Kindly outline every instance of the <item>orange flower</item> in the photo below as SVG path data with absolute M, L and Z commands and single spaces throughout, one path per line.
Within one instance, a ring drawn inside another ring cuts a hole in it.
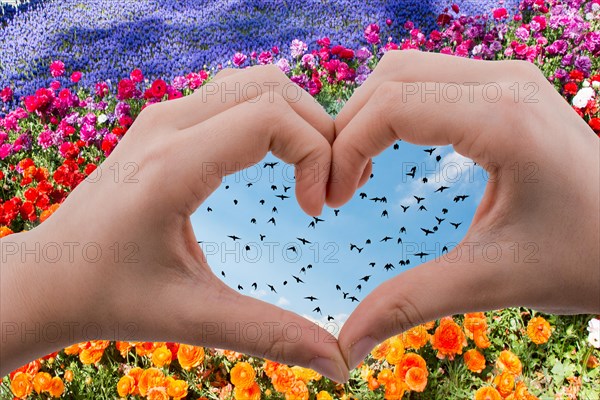
M 320 374 L 313 370 L 308 368 L 304 368 L 299 366 L 293 366 L 291 368 L 296 378 L 301 380 L 305 383 L 307 384 L 311 381 L 315 380 L 316 381 L 320 380 L 322 376 Z
M 390 339 L 386 339 L 386 340 L 379 344 L 371 351 L 371 355 L 377 360 L 381 361 L 386 355 L 389 349 L 390 341 Z
M 309 391 L 307 386 L 304 382 L 300 380 L 295 380 L 291 386 L 285 393 L 285 400 L 309 400 Z
M 46 392 L 50 389 L 51 385 L 52 376 L 49 373 L 45 372 L 39 372 L 34 376 L 33 380 L 33 384 L 34 390 L 38 393 Z
M 321 391 L 317 394 L 316 399 L 317 400 L 333 400 L 332 396 L 327 392 L 325 391 Z
M 237 387 L 243 388 L 247 388 L 251 386 L 254 382 L 255 376 L 255 372 L 253 368 L 249 363 L 245 362 L 239 362 L 230 370 L 230 379 L 232 384 Z
M 171 363 L 172 354 L 170 350 L 164 345 L 157 348 L 153 351 L 152 356 L 152 363 L 157 367 L 161 368 L 165 365 L 167 365 Z
M 474 398 L 476 400 L 502 400 L 502 396 L 500 394 L 495 388 L 488 386 L 484 387 L 482 387 L 476 391 Z
M 425 368 L 415 367 L 411 367 L 407 372 L 405 377 L 405 381 L 408 387 L 412 391 L 419 392 L 423 392 L 427 384 L 428 372 Z
M 272 375 L 271 380 L 274 388 L 278 391 L 284 393 L 292 386 L 296 379 L 294 374 L 290 367 L 286 365 L 279 365 L 278 367 Z
M 494 378 L 493 383 L 498 391 L 502 397 L 505 397 L 512 393 L 515 388 L 515 380 L 514 376 L 511 372 L 507 371 L 503 371 L 502 373 Z
M 498 368 L 502 371 L 507 370 L 516 376 L 520 375 L 522 371 L 522 365 L 520 360 L 515 354 L 508 350 L 505 350 L 501 352 L 496 364 Z
M 415 367 L 421 368 L 427 371 L 426 362 L 421 356 L 415 353 L 406 353 L 397 365 L 394 371 L 394 375 L 401 380 L 405 380 L 407 372 L 412 368 Z
M 157 386 L 159 387 L 154 387 L 149 389 L 147 395 L 147 399 L 150 400 L 169 400 L 169 396 L 165 387 L 163 386 Z
M 166 381 L 166 386 L 167 394 L 175 400 L 178 400 L 188 395 L 188 385 L 186 381 L 182 380 L 176 380 L 172 377 L 168 377 Z
M 70 370 L 66 370 L 64 374 L 64 380 L 67 382 L 71 382 L 73 379 L 73 372 Z
M 49 209 L 44 210 L 40 215 L 40 223 L 44 222 L 46 220 L 59 208 L 60 204 L 52 204 L 52 205 L 47 208 Z
M 491 344 L 487 336 L 487 331 L 488 327 L 487 322 L 487 318 L 483 312 L 476 313 L 466 313 L 463 324 L 464 330 L 468 338 L 474 340 L 477 347 L 482 348 L 488 348 Z
M 530 395 L 526 386 L 524 382 L 520 381 L 516 384 L 516 386 L 514 394 L 516 399 L 527 399 L 527 396 Z
M 134 378 L 128 375 L 124 375 L 126 376 L 121 377 L 117 384 L 117 391 L 120 397 L 126 397 L 133 394 L 135 390 L 135 382 Z
M 138 392 L 137 387 L 138 387 L 141 376 L 144 370 L 142 368 L 138 367 L 134 367 L 129 370 L 127 374 L 133 378 L 135 382 L 135 385 L 136 389 L 133 394 L 135 395 L 139 393 Z
M 254 381 L 253 384 L 247 388 L 235 387 L 233 392 L 235 400 L 261 400 L 261 391 L 259 385 Z
M 126 358 L 129 351 L 133 346 L 131 342 L 126 342 L 116 341 L 115 345 L 117 349 L 120 353 L 123 358 Z
M 406 347 L 411 348 L 417 350 L 426 345 L 429 341 L 430 336 L 426 329 L 424 325 L 419 325 L 410 329 L 402 334 L 403 342 Z
M 0 238 L 2 238 L 14 233 L 11 229 L 6 226 L 0 226 Z
M 394 373 L 390 369 L 386 368 L 384 368 L 378 373 L 377 378 L 377 382 L 381 385 L 387 385 L 392 381 L 395 379 Z
M 529 322 L 527 326 L 527 334 L 532 341 L 533 342 L 538 345 L 546 343 L 549 339 L 552 333 L 550 324 L 542 317 L 533 317 Z
M 11 390 L 14 396 L 18 398 L 24 398 L 28 396 L 32 393 L 33 387 L 32 378 L 29 374 L 21 372 L 17 372 L 13 377 L 11 381 Z
M 386 355 L 386 361 L 391 364 L 395 365 L 399 363 L 403 356 L 405 351 L 404 346 L 401 335 L 398 335 L 390 338 L 388 351 Z
M 469 370 L 476 373 L 481 373 L 483 369 L 484 369 L 486 365 L 486 361 L 484 356 L 476 349 L 471 349 L 464 353 L 463 357 L 466 365 Z
M 65 354 L 70 355 L 74 355 L 79 354 L 79 353 L 81 349 L 79 345 L 80 344 L 74 344 L 70 346 L 69 346 L 64 349 Z
M 267 360 L 265 358 L 265 361 L 263 367 L 265 374 L 270 378 L 271 378 L 273 374 L 274 374 L 281 364 L 273 361 Z
M 435 326 L 435 321 L 430 321 L 421 325 L 428 331 L 434 328 Z
M 58 377 L 56 376 L 52 378 L 51 383 L 49 390 L 48 389 L 49 393 L 52 397 L 58 398 L 63 394 L 65 387 L 63 381 Z
M 437 352 L 437 357 L 443 359 L 447 357 L 451 360 L 453 360 L 456 354 L 461 354 L 463 347 L 467 345 L 466 337 L 461 328 L 455 323 L 451 317 L 440 319 L 440 324 L 435 331 L 434 335 L 430 339 L 432 346 Z
M 138 387 L 139 391 L 142 396 L 148 396 L 149 390 L 156 387 L 163 386 L 165 379 L 164 375 L 162 371 L 156 368 L 150 368 L 143 371 L 141 375 L 139 380 Z
M 104 350 L 109 346 L 110 342 L 105 340 L 98 340 L 85 343 L 79 354 L 80 361 L 84 364 L 95 364 L 100 361 L 104 353 Z M 81 343 L 80 346 L 81 349 Z
M 371 376 L 367 379 L 369 391 L 370 390 L 373 391 L 379 388 L 380 386 L 380 382 L 379 384 L 378 380 Z
M 401 380 L 396 378 L 392 378 L 392 380 L 388 382 L 385 386 L 385 390 L 384 397 L 387 400 L 401 400 L 408 386 Z
M 205 353 L 204 348 L 200 347 L 183 344 L 181 344 L 177 352 L 177 358 L 182 368 L 186 370 L 189 370 L 198 366 L 204 361 Z

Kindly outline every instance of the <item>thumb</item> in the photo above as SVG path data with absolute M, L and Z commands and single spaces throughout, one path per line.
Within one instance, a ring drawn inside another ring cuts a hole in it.
M 517 305 L 520 300 L 518 296 L 519 281 L 526 279 L 523 275 L 513 272 L 514 266 L 510 263 L 492 261 L 487 257 L 477 255 L 483 246 L 478 246 L 471 242 L 463 242 L 448 254 L 405 272 L 385 282 L 378 287 L 363 300 L 345 323 L 338 339 L 340 348 L 349 368 L 355 368 L 375 346 L 390 337 L 403 332 L 415 326 L 446 316 L 463 313 L 490 310 Z

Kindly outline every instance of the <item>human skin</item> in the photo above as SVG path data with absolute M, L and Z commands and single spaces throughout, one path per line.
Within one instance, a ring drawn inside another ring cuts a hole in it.
M 138 341 L 170 341 L 235 350 L 291 364 L 305 365 L 339 381 L 347 380 L 348 372 L 334 337 L 303 317 L 233 290 L 213 274 L 198 244 L 189 217 L 221 183 L 222 177 L 260 161 L 269 151 L 286 162 L 296 165 L 296 191 L 299 204 L 309 215 L 319 215 L 324 203 L 334 129 L 333 120 L 312 97 L 294 84 L 275 66 L 254 67 L 237 73 L 227 70 L 217 75 L 215 80 L 191 96 L 150 106 L 142 112 L 115 150 L 99 167 L 100 171 L 80 184 L 49 219 L 29 232 L 15 234 L 2 239 L 3 263 L 1 270 L 1 315 L 3 327 L 1 348 L 0 375 L 4 375 L 29 361 L 77 342 L 95 339 Z M 15 250 L 15 245 L 31 249 L 48 247 L 52 241 L 63 247 L 63 258 L 54 261 L 54 253 L 40 257 Z M 87 243 L 101 248 L 101 258 L 93 262 L 96 252 L 85 255 L 82 249 Z M 67 243 L 76 243 L 74 258 L 68 260 Z M 38 336 L 25 334 L 26 330 L 37 332 Z
M 79 258 L 67 263 L 23 262 L 20 253 L 9 257 L 1 269 L 1 323 L 49 324 L 71 322 L 99 324 L 105 339 L 178 342 L 231 349 L 292 364 L 306 365 L 338 381 L 347 381 L 348 373 L 378 342 L 418 324 L 448 315 L 520 305 L 558 314 L 600 313 L 599 228 L 600 142 L 533 65 L 519 62 L 483 62 L 448 56 L 404 51 L 388 53 L 334 121 L 307 95 L 289 104 L 284 96 L 263 94 L 259 100 L 202 98 L 205 88 L 192 96 L 152 106 L 142 113 L 112 154 L 101 164 L 101 179 L 82 182 L 47 221 L 30 232 L 12 235 L 1 240 L 1 248 L 20 243 L 96 243 L 108 250 L 116 243 L 137 245 L 136 262 L 126 263 L 123 255 L 115 261 L 114 250 L 94 264 Z M 455 150 L 490 170 L 490 179 L 469 231 L 459 246 L 444 257 L 412 269 L 383 284 L 362 301 L 341 330 L 339 341 L 295 314 L 235 292 L 214 276 L 196 242 L 188 216 L 220 185 L 222 175 L 259 161 L 269 151 L 301 170 L 320 171 L 315 180 L 314 174 L 297 174 L 296 194 L 301 207 L 310 215 L 318 215 L 324 202 L 336 207 L 346 203 L 370 173 L 370 159 L 398 139 L 425 145 L 453 144 Z M 2 375 L 35 358 L 71 344 L 100 337 L 82 337 L 82 329 L 65 332 L 53 343 L 3 332 L 0 350 L 0 371 Z M 408 88 L 398 82 L 497 82 L 505 95 L 496 103 L 490 103 L 475 89 L 474 101 L 438 102 L 402 94 Z M 292 323 L 303 328 L 300 342 L 289 341 L 280 327 L 256 343 L 216 334 L 206 338 L 199 335 L 207 321 L 235 331 L 235 323 L 258 323 L 262 326 L 274 321 Z M 276 67 L 262 67 L 236 72 L 225 70 L 214 81 L 233 84 L 278 82 L 281 89 L 288 81 Z M 508 90 L 516 81 L 526 95 L 524 84 L 531 81 L 539 86 L 538 103 L 526 103 Z M 111 167 L 131 162 L 138 166 L 134 184 L 115 178 Z M 503 258 L 491 263 L 480 250 L 488 243 L 501 246 Z M 329 180 L 327 166 L 332 159 L 336 168 Z M 533 259 L 525 245 L 537 246 Z M 130 327 L 132 323 L 136 330 L 115 330 L 115 326 Z M 209 173 L 203 167 L 224 166 Z
M 355 367 L 375 345 L 414 326 L 449 315 L 522 306 L 548 313 L 563 314 L 600 313 L 600 140 L 532 63 L 515 61 L 489 62 L 415 51 L 399 51 L 386 54 L 370 77 L 353 95 L 335 120 L 337 136 L 333 146 L 333 176 L 327 190 L 327 204 L 337 208 L 349 200 L 370 165 L 370 159 L 398 140 L 430 146 L 451 144 L 457 152 L 483 166 L 490 173 L 486 190 L 464 239 L 449 254 L 402 273 L 379 286 L 362 301 L 343 326 L 338 341 L 349 368 Z M 421 95 L 437 82 L 443 94 L 445 84 L 461 85 L 460 100 L 450 89 L 437 100 L 434 95 Z M 486 83 L 498 84 L 501 95 L 497 101 L 494 89 L 484 94 Z M 493 247 L 495 251 L 487 255 L 483 249 Z M 521 90 L 515 98 L 515 83 Z

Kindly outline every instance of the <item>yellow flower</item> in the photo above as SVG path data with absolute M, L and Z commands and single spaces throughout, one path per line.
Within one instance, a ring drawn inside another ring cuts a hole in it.
M 153 351 L 152 356 L 152 362 L 155 366 L 160 368 L 171 363 L 172 354 L 170 350 L 164 345 L 157 348 Z
M 395 365 L 399 363 L 403 356 L 405 351 L 404 346 L 401 336 L 402 335 L 398 335 L 390 338 L 389 347 L 385 358 L 388 363 Z
M 529 322 L 527 326 L 527 334 L 532 341 L 533 342 L 538 345 L 546 343 L 549 339 L 552 333 L 550 324 L 542 317 L 533 317 Z
M 253 368 L 249 363 L 245 362 L 238 362 L 232 369 L 230 372 L 231 382 L 234 386 L 242 388 L 247 388 L 251 386 L 254 382 L 255 376 L 255 372 Z
M 317 394 L 316 399 L 317 400 L 333 400 L 332 396 L 326 391 L 321 391 Z
M 385 358 L 386 355 L 388 351 L 390 343 L 390 339 L 387 339 L 381 343 L 374 348 L 371 352 L 371 354 L 375 359 L 380 361 Z
M 297 366 L 296 366 L 291 367 L 291 368 L 295 376 L 302 381 L 307 384 L 311 381 L 316 381 L 320 380 L 322 376 L 314 370 Z

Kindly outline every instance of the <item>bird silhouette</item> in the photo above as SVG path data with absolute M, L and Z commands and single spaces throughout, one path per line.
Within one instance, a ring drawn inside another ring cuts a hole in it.
M 276 197 L 280 198 L 281 200 L 288 199 L 289 197 L 289 196 L 281 194 L 280 195 L 276 195 Z
M 263 164 L 263 168 L 271 167 L 269 168 L 273 169 L 277 164 L 278 166 L 279 162 L 266 162 Z
M 303 245 L 310 244 L 311 244 L 311 242 L 303 238 L 301 238 L 297 237 L 297 241 L 298 239 Z
M 382 242 L 386 242 L 394 238 L 387 236 L 384 237 L 384 238 L 379 241 Z
M 277 293 L 277 292 L 274 286 L 269 284 L 267 284 L 267 285 L 272 292 Z
M 432 153 L 437 149 L 435 148 L 431 148 L 429 149 L 425 149 L 424 152 L 428 153 L 431 157 Z
M 405 206 L 401 205 L 401 209 L 402 208 L 404 213 L 406 213 L 406 211 L 411 207 L 409 206 Z
M 335 216 L 339 216 L 338 215 L 340 211 L 339 209 L 334 209 L 334 212 Z
M 298 277 L 293 275 L 292 276 L 296 281 L 298 283 L 304 283 L 304 281 Z
M 463 222 L 453 223 L 455 222 L 450 222 L 451 225 L 454 226 L 455 229 L 459 229 L 458 228 L 462 223 Z
M 443 186 L 440 186 L 437 190 L 436 188 L 435 192 L 439 192 L 441 193 L 445 190 L 449 189 L 449 187 L 445 186 L 441 185 Z
M 432 234 L 434 233 L 434 231 L 427 229 L 423 228 L 419 228 L 425 233 L 425 236 L 429 236 L 427 235 Z
M 322 315 L 322 313 L 320 307 L 316 307 L 311 311 L 316 312 L 317 312 Z
M 234 241 L 240 240 L 241 238 L 235 235 L 228 235 L 228 237 L 232 239 Z
M 310 300 L 311 302 L 319 299 L 315 297 L 311 295 L 311 296 L 304 297 L 304 299 Z
M 417 200 L 417 204 L 418 204 L 422 203 L 420 202 L 426 199 L 425 198 L 416 196 L 412 196 Z
M 327 321 L 329 322 L 334 320 L 334 317 L 333 317 L 329 315 L 327 317 Z
M 421 261 L 422 259 L 422 258 L 429 255 L 429 253 L 419 252 L 420 253 L 416 253 L 413 255 L 420 257 Z
M 271 217 L 267 222 L 268 223 L 272 223 L 275 227 L 276 225 L 276 221 L 274 217 Z
M 369 278 L 370 280 L 371 275 L 366 275 L 359 279 L 360 280 L 367 282 L 368 282 Z

